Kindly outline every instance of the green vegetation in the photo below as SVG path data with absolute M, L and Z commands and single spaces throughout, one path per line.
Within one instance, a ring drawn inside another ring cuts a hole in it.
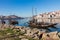
M 19 35 L 23 35 L 23 33 L 18 30 L 9 28 L 7 28 L 3 30 L 0 30 L 0 39 L 4 40 L 2 39 L 14 40 L 21 40 L 19 37 Z
M 18 29 L 15 29 L 7 28 L 3 30 L 0 30 L 0 39 L 2 40 L 6 40 L 4 39 L 9 40 L 20 40 L 22 39 L 18 37 L 21 36 L 25 36 L 22 38 L 25 38 L 29 40 L 35 40 L 33 38 L 23 35 L 26 33 L 24 32 L 23 32 Z

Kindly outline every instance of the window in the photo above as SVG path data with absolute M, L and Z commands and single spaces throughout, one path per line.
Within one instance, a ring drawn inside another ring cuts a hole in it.
M 52 15 L 50 15 L 50 18 L 52 18 Z

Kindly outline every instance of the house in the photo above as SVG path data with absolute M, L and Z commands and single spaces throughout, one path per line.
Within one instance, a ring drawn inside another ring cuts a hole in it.
M 37 19 L 37 22 L 43 21 L 43 18 L 46 22 L 47 20 L 44 19 L 57 19 L 57 18 L 60 19 L 60 11 L 52 11 L 54 12 L 43 13 L 36 16 L 33 18 Z M 51 20 L 48 22 L 53 21 Z

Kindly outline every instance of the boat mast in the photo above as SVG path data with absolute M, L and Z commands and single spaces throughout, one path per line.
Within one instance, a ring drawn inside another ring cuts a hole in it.
M 32 6 L 32 22 L 34 23 L 35 22 L 34 15 L 34 8 Z
M 37 16 L 37 12 L 37 8 L 35 8 L 35 13 L 36 15 L 34 15 L 34 11 L 33 10 L 34 10 L 32 6 L 32 18 L 33 16 L 32 20 L 33 18 L 33 22 L 37 23 L 37 19 L 34 19 L 34 16 Z
M 35 8 L 35 13 L 37 17 L 37 8 Z M 37 23 L 37 19 L 35 19 L 35 23 Z
M 35 13 L 37 17 L 37 8 L 35 8 Z
M 32 8 L 32 19 L 34 19 L 34 18 L 33 15 L 34 17 L 33 7 Z

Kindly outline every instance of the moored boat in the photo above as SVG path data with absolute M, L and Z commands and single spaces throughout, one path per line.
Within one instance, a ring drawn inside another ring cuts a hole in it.
M 18 24 L 18 21 L 14 20 L 10 20 L 10 22 L 9 23 L 13 25 Z
M 33 17 L 32 15 L 32 20 L 30 20 L 28 24 L 29 24 L 30 27 L 37 28 L 42 28 L 46 29 L 50 27 L 55 27 L 56 24 L 57 26 L 57 23 L 48 23 L 37 21 L 40 19 L 36 17 L 36 19 L 33 12 L 33 7 L 32 9 L 32 13 Z M 37 17 L 37 11 L 35 7 L 35 12 Z
M 56 23 L 46 23 L 42 22 L 38 23 L 35 23 L 31 21 L 30 20 L 29 25 L 30 27 L 37 28 L 41 28 L 45 29 L 46 28 L 53 27 L 58 24 Z

